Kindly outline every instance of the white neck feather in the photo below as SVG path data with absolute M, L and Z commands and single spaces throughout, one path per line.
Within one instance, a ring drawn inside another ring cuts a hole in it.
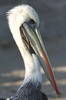
M 25 67 L 25 77 L 24 82 L 25 82 L 29 80 L 33 80 L 35 83 L 37 81 L 41 83 L 42 82 L 42 78 L 40 70 L 40 63 L 36 55 L 34 54 L 31 55 L 26 48 L 24 44 L 24 47 L 20 48 L 20 51 L 24 61 Z
M 32 58 L 31 59 L 30 57 L 26 59 L 30 59 L 26 62 L 25 63 L 25 80 L 27 79 L 31 80 L 30 79 L 34 82 L 40 82 L 41 83 L 42 82 L 42 78 L 40 70 L 40 64 L 38 59 L 36 55 L 34 54 L 32 54 Z

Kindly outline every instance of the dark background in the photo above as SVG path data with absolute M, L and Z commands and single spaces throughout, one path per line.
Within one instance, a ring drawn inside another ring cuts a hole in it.
M 43 85 L 42 90 L 48 95 L 49 99 L 50 100 L 65 100 L 66 96 L 66 0 L 0 0 L 0 97 L 8 97 L 14 95 L 20 85 L 21 84 L 24 77 L 24 66 L 23 61 L 21 57 L 20 53 L 13 39 L 9 29 L 6 16 L 6 12 L 13 7 L 20 4 L 24 4 L 26 3 L 30 5 L 35 9 L 39 16 L 40 20 L 40 29 L 44 42 L 45 46 L 49 56 L 57 81 L 59 88 L 62 93 L 62 97 L 60 98 L 58 98 L 54 90 L 51 85 L 48 81 L 45 75 L 42 70 L 43 80 Z

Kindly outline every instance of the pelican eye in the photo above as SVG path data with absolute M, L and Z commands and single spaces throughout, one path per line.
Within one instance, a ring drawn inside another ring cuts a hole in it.
M 32 19 L 30 19 L 29 22 L 31 24 L 35 24 L 35 21 Z
M 28 23 L 29 23 L 29 25 L 33 28 L 31 29 L 35 29 L 36 25 L 36 22 L 32 19 L 30 19 Z

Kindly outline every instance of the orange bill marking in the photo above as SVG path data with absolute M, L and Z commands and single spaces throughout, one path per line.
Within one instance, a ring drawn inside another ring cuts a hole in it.
M 57 94 L 58 94 L 59 97 L 61 94 L 57 86 L 53 73 L 50 65 L 47 58 L 46 54 L 42 51 L 40 51 L 43 59 L 45 62 L 49 73 L 52 81 L 52 83 L 55 89 Z

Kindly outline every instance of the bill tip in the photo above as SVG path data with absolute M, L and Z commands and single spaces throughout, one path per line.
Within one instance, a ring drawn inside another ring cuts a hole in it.
M 58 97 L 61 97 L 62 95 L 60 91 L 58 94 Z

